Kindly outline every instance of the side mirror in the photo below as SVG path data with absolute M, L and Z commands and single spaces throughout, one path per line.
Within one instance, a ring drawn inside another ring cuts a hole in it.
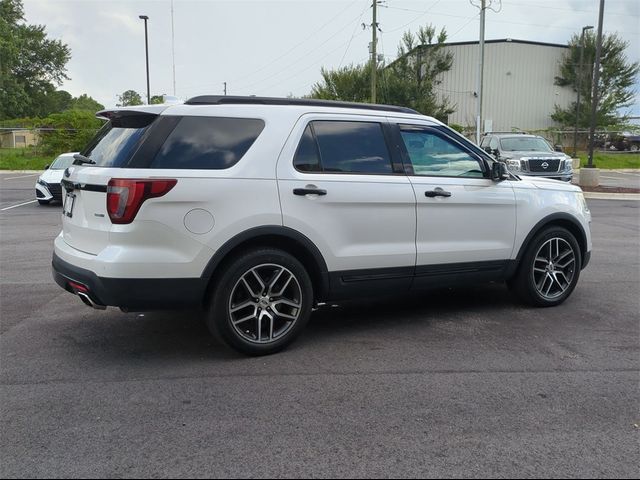
M 491 172 L 491 176 L 492 180 L 497 181 L 501 181 L 509 178 L 509 175 L 506 164 L 498 161 L 499 162 L 493 162 Z
M 494 149 L 492 153 L 493 153 L 493 154 L 497 159 L 500 156 L 499 153 L 498 149 Z
M 486 146 L 482 149 L 489 154 L 492 154 L 493 152 L 491 148 L 492 147 Z
M 553 146 L 555 147 L 554 148 L 556 152 L 563 152 L 563 146 L 558 144 L 557 144 Z
M 50 166 L 50 164 L 46 164 L 48 165 L 45 165 L 44 170 L 48 170 Z

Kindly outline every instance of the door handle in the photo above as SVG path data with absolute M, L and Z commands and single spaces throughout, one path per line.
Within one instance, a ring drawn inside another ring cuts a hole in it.
M 431 191 L 427 191 L 425 192 L 425 196 L 430 198 L 439 197 L 451 197 L 451 192 L 446 191 L 439 187 Z
M 323 196 L 327 194 L 327 191 L 323 189 L 311 188 L 297 188 L 293 190 L 294 195 L 301 196 L 309 195 L 313 194 L 316 195 Z

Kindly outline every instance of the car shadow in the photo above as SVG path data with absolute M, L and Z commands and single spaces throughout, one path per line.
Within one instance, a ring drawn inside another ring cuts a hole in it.
M 336 338 L 351 342 L 367 333 L 374 333 L 378 330 L 411 329 L 428 329 L 435 326 L 440 322 L 465 322 L 465 311 L 477 315 L 483 312 L 510 309 L 517 303 L 503 284 L 491 284 L 472 288 L 454 288 L 345 302 L 334 305 L 323 305 L 312 313 L 310 321 L 302 335 L 288 350 L 295 350 L 313 345 L 320 347 Z M 69 329 L 65 337 L 86 353 L 92 351 L 99 357 L 111 357 L 118 362 L 128 358 L 139 362 L 145 360 L 176 358 L 183 362 L 190 360 L 229 360 L 247 357 L 229 348 L 210 334 L 206 324 L 206 311 L 171 311 L 136 313 L 124 313 L 113 307 L 104 312 L 85 311 L 82 323 L 74 323 L 73 330 Z M 93 318 L 100 315 L 101 319 Z

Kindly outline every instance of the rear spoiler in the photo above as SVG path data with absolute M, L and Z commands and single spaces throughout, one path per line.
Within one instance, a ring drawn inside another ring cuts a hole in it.
M 96 113 L 96 117 L 100 119 L 107 120 L 136 116 L 155 116 L 159 115 L 170 106 L 165 104 L 161 104 L 159 105 L 145 105 L 130 107 L 124 107 L 113 109 L 106 109 Z

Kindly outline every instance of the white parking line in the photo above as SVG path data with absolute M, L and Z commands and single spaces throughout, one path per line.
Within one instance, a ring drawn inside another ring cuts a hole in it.
M 16 177 L 4 178 L 2 179 L 5 180 L 10 180 L 24 178 L 35 176 L 37 176 L 40 174 L 31 174 L 29 175 L 25 175 Z
M 15 208 L 33 203 L 34 203 L 38 200 L 33 200 L 31 201 L 30 201 L 15 205 L 1 209 L 0 211 L 4 211 L 9 210 Z

